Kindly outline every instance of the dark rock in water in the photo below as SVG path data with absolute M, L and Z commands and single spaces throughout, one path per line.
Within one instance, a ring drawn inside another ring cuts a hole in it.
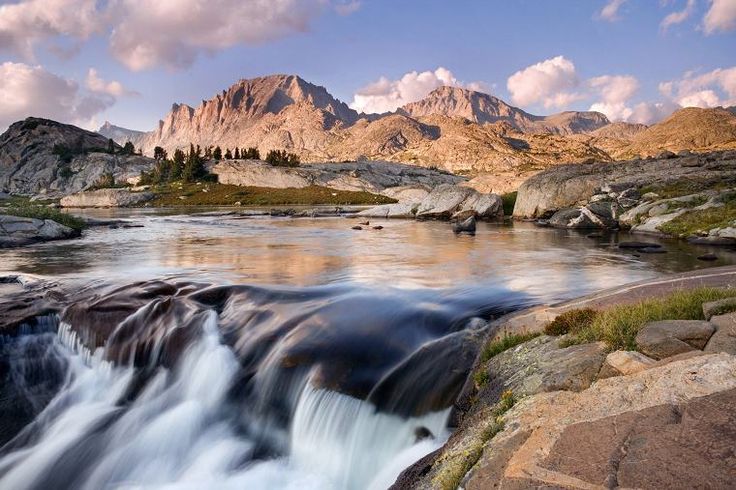
M 373 229 L 376 230 L 382 230 L 384 227 L 380 225 L 376 225 L 378 226 L 373 226 Z
M 532 222 L 534 223 L 533 224 L 538 227 L 549 227 L 551 226 L 548 220 L 536 220 Z
M 361 230 L 363 229 L 362 226 L 354 226 L 350 229 L 355 230 Z
M 588 235 L 585 237 L 592 239 L 598 239 L 603 238 L 603 234 L 599 233 L 593 233 Z
M 426 439 L 435 439 L 435 437 L 429 429 L 423 426 L 421 426 L 416 428 L 414 432 L 415 438 L 415 443 L 419 442 Z
M 690 237 L 686 240 L 692 244 L 702 245 L 725 246 L 736 246 L 736 241 L 735 239 L 724 237 L 709 236 L 705 237 Z
M 664 249 L 660 247 L 643 247 L 645 248 L 637 249 L 637 252 L 647 254 L 664 254 L 668 252 Z
M 718 256 L 716 254 L 712 253 L 707 253 L 697 257 L 698 260 L 705 261 L 714 261 L 718 260 Z
M 453 230 L 455 234 L 462 233 L 475 233 L 476 229 L 476 220 L 474 216 L 472 216 L 459 223 L 455 223 L 453 226 Z
M 359 224 L 365 226 L 369 226 L 370 224 L 369 220 L 364 222 L 360 222 Z
M 661 248 L 661 244 L 645 242 L 631 241 L 629 242 L 621 242 L 618 244 L 618 248 L 623 249 L 635 249 L 640 250 L 638 249 L 653 248 Z

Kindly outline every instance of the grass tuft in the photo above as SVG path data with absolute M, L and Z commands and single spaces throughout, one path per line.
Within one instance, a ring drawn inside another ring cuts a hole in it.
M 505 336 L 498 340 L 493 341 L 486 345 L 481 355 L 481 361 L 485 362 L 497 355 L 507 350 L 537 337 L 542 334 L 538 332 L 533 333 L 504 335 Z
M 502 198 L 504 216 L 512 216 L 518 192 L 514 191 L 501 195 L 501 200 Z
M 616 306 L 600 311 L 593 321 L 570 338 L 567 344 L 574 344 L 598 341 L 605 341 L 612 350 L 636 350 L 635 338 L 642 326 L 649 322 L 665 320 L 704 320 L 702 304 L 736 296 L 736 289 L 721 289 L 704 287 L 688 290 L 679 291 L 660 299 L 645 300 L 635 304 Z
M 83 219 L 73 215 L 62 212 L 56 209 L 41 205 L 28 205 L 19 206 L 11 206 L 0 210 L 0 214 L 5 214 L 13 216 L 40 219 L 44 220 L 49 219 L 75 230 L 80 231 L 86 227 L 86 223 Z

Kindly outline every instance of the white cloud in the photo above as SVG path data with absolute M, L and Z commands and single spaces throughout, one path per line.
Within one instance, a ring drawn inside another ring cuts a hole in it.
M 622 6 L 627 0 L 609 0 L 608 2 L 599 13 L 600 18 L 607 21 L 612 22 L 616 21 L 620 19 L 619 10 Z
M 334 8 L 337 13 L 341 15 L 349 15 L 359 10 L 362 5 L 362 1 L 358 0 L 343 0 L 335 3 Z
M 627 122 L 645 124 L 649 125 L 660 121 L 668 116 L 681 107 L 677 104 L 669 101 L 668 101 L 654 103 L 648 102 L 643 102 L 638 104 L 633 107 L 632 112 L 628 118 Z
M 736 1 L 732 0 L 711 0 L 711 5 L 703 20 L 703 28 L 706 34 L 711 34 L 720 31 L 727 31 L 736 29 Z
M 712 107 L 723 105 L 736 105 L 736 66 L 728 68 L 718 68 L 709 72 L 698 74 L 689 71 L 680 79 L 661 83 L 658 88 L 662 94 L 683 106 Z
M 574 91 L 579 82 L 574 63 L 562 56 L 558 56 L 532 65 L 511 75 L 507 81 L 507 87 L 515 103 L 524 106 L 528 106 L 540 103 L 546 108 L 556 107 L 561 108 L 577 100 L 581 100 L 585 96 Z
M 407 73 L 397 80 L 393 80 L 383 77 L 363 88 L 356 93 L 350 106 L 359 112 L 372 113 L 380 113 L 392 111 L 406 104 L 420 100 L 433 90 L 443 85 L 465 87 L 471 90 L 488 91 L 488 85 L 482 82 L 473 82 L 465 85 L 457 79 L 450 70 L 440 67 L 433 71 L 418 72 L 414 71 Z
M 106 94 L 114 97 L 118 97 L 130 95 L 139 95 L 137 92 L 126 89 L 119 81 L 106 81 L 99 76 L 97 70 L 93 68 L 89 68 L 85 83 L 88 90 L 95 93 Z
M 681 23 L 688 19 L 694 11 L 696 4 L 695 0 L 687 0 L 686 7 L 682 10 L 673 12 L 667 15 L 661 22 L 660 26 L 664 31 L 671 26 Z
M 85 39 L 102 28 L 101 15 L 96 6 L 96 0 L 26 0 L 18 3 L 0 5 L 0 49 L 6 50 L 19 55 L 28 60 L 34 60 L 34 47 L 41 41 L 58 36 L 68 36 L 78 39 Z
M 38 116 L 89 127 L 95 124 L 94 117 L 116 102 L 113 96 L 84 93 L 76 82 L 58 76 L 39 66 L 32 66 L 22 63 L 5 62 L 0 65 L 0 129 L 4 130 L 9 124 L 30 116 Z
M 639 87 L 639 82 L 635 77 L 627 75 L 623 76 L 604 75 L 590 79 L 587 83 L 594 92 L 599 96 L 601 100 L 596 102 L 591 105 L 590 110 L 601 112 L 607 116 L 611 121 L 624 121 L 629 119 L 633 113 L 633 109 L 627 106 L 627 102 L 634 96 Z

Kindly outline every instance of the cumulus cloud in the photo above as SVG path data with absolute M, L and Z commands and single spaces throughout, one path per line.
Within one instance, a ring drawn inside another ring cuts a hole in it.
M 621 76 L 604 75 L 588 80 L 588 84 L 593 92 L 595 92 L 601 99 L 591 105 L 590 110 L 601 112 L 607 116 L 611 121 L 625 121 L 633 114 L 633 110 L 627 106 L 627 102 L 634 96 L 639 87 L 639 82 L 635 77 L 627 75 Z
M 465 85 L 457 79 L 451 71 L 442 66 L 433 71 L 425 71 L 421 72 L 413 71 L 407 73 L 397 80 L 393 80 L 383 77 L 361 89 L 356 93 L 350 106 L 357 111 L 367 113 L 380 113 L 392 111 L 406 104 L 420 100 L 434 89 L 445 85 L 463 87 L 473 90 L 482 91 L 488 91 L 488 86 L 482 82 L 473 82 Z
M 736 29 L 736 3 L 732 0 L 711 0 L 711 5 L 703 20 L 703 29 L 706 34 L 711 34 L 720 31 L 727 31 Z
M 60 35 L 83 41 L 96 32 L 110 32 L 109 43 L 112 54 L 131 70 L 141 70 L 159 66 L 178 68 L 189 66 L 202 53 L 211 53 L 240 44 L 253 45 L 307 30 L 312 19 L 331 6 L 342 15 L 347 15 L 357 10 L 361 4 L 359 0 L 110 0 L 103 2 L 96 0 L 22 0 L 17 3 L 0 6 L 0 48 L 32 60 L 36 44 Z M 51 46 L 52 49 L 63 53 L 63 49 Z
M 627 122 L 644 124 L 649 125 L 658 122 L 671 114 L 680 108 L 679 105 L 671 101 L 655 102 L 643 102 L 636 105 L 632 108 L 632 112 L 628 118 Z
M 100 29 L 103 25 L 100 21 L 101 15 L 97 9 L 96 0 L 27 0 L 17 3 L 0 5 L 0 49 L 14 53 L 28 60 L 34 59 L 34 48 L 39 42 L 55 36 L 67 36 L 79 39 L 85 39 Z
M 599 17 L 603 20 L 607 21 L 612 22 L 616 21 L 620 19 L 619 11 L 622 6 L 628 0 L 609 0 L 608 2 L 599 13 Z
M 558 56 L 535 64 L 518 71 L 509 77 L 507 81 L 507 87 L 514 102 L 522 106 L 528 106 L 540 103 L 546 108 L 556 107 L 560 108 L 582 99 L 584 95 L 575 91 L 579 81 L 574 64 L 563 56 Z
M 39 66 L 33 66 L 22 63 L 5 62 L 0 65 L 0 130 L 4 130 L 11 123 L 29 116 L 43 117 L 88 127 L 95 125 L 94 117 L 115 103 L 115 98 L 107 94 L 94 94 L 83 91 L 75 81 L 63 78 L 52 73 Z
M 683 10 L 673 12 L 667 15 L 661 22 L 660 26 L 664 31 L 671 26 L 678 24 L 683 22 L 691 16 L 694 11 L 696 4 L 695 0 L 687 0 L 686 5 Z
M 132 95 L 139 95 L 137 92 L 126 89 L 119 81 L 106 81 L 100 77 L 96 69 L 90 67 L 85 82 L 87 89 L 94 93 L 105 94 L 115 97 L 118 97 Z
M 709 107 L 736 105 L 736 66 L 728 68 L 718 68 L 709 72 L 698 74 L 689 71 L 680 79 L 661 83 L 658 88 L 662 94 L 682 106 Z

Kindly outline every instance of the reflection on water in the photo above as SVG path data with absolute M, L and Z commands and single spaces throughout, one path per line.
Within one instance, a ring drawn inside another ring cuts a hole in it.
M 338 217 L 310 219 L 222 216 L 197 216 L 136 210 L 105 210 L 96 212 L 97 217 L 131 217 L 143 224 L 143 228 L 111 229 L 104 227 L 88 230 L 83 238 L 0 252 L 0 269 L 37 274 L 129 280 L 172 274 L 212 278 L 219 282 L 308 285 L 344 282 L 374 286 L 388 285 L 409 288 L 476 288 L 480 286 L 501 286 L 523 291 L 547 301 L 570 297 L 632 281 L 646 279 L 662 273 L 733 263 L 735 253 L 719 250 L 720 260 L 714 263 L 702 263 L 695 258 L 707 250 L 676 241 L 662 242 L 670 253 L 659 255 L 637 255 L 615 248 L 616 241 L 632 239 L 613 235 L 602 238 L 588 238 L 584 233 L 538 228 L 526 223 L 480 224 L 476 236 L 454 236 L 448 223 L 387 220 L 373 221 L 371 225 L 383 224 L 384 230 L 351 230 L 356 221 Z

